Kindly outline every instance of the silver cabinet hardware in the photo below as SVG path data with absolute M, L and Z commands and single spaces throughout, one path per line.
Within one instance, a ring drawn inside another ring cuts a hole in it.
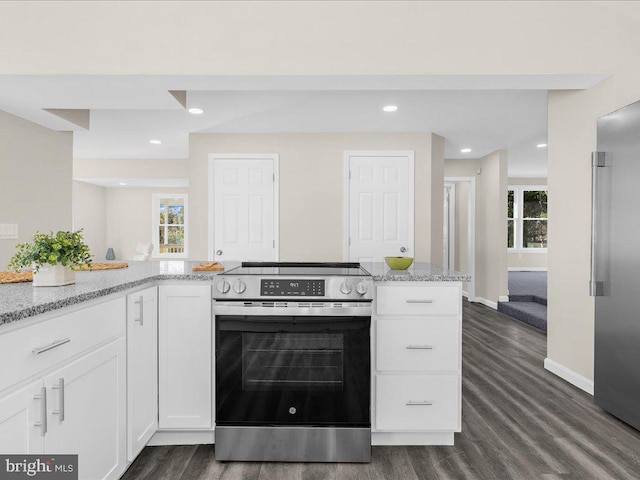
M 408 406 L 431 406 L 432 404 L 432 402 L 425 400 L 421 401 L 407 401 L 406 404 Z
M 223 253 L 223 251 L 221 250 L 217 250 L 216 253 L 217 256 L 221 256 Z
M 401 247 L 400 250 L 400 252 L 405 253 L 407 251 L 406 247 Z
M 429 345 L 408 345 L 407 344 L 406 349 L 418 349 L 429 350 L 433 349 L 433 346 Z
M 143 295 L 140 295 L 139 299 L 134 302 L 134 303 L 139 305 L 139 318 L 138 318 L 133 321 L 139 322 L 140 326 L 143 326 L 144 323 L 143 316 L 144 299 Z
M 429 304 L 433 303 L 433 300 L 425 299 L 408 299 L 407 298 L 406 303 L 411 304 Z
M 65 389 L 64 378 L 59 378 L 57 385 L 53 385 L 51 389 L 59 391 L 59 410 L 53 410 L 51 414 L 59 415 L 59 421 L 62 422 L 65 420 Z
M 32 350 L 33 355 L 38 355 L 50 350 L 58 347 L 67 343 L 71 340 L 70 338 L 67 338 L 63 339 L 54 341 L 50 344 L 41 347 L 37 347 Z
M 47 432 L 47 398 L 46 387 L 41 387 L 41 391 L 40 395 L 33 396 L 35 400 L 40 400 L 41 402 L 40 407 L 41 421 L 34 423 L 34 426 L 41 428 L 41 436 L 44 437 Z

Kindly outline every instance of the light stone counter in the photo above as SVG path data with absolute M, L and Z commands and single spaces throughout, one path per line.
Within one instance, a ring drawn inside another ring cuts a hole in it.
M 446 270 L 439 266 L 428 263 L 418 262 L 413 264 L 406 270 L 392 270 L 383 262 L 375 262 L 371 263 L 362 263 L 363 268 L 373 275 L 373 281 L 416 281 L 427 282 L 458 281 L 465 282 L 471 280 L 471 275 L 458 272 L 451 270 Z
M 160 280 L 197 281 L 211 281 L 219 272 L 192 272 L 192 266 L 200 262 L 168 260 L 166 261 L 130 262 L 128 268 L 109 270 L 76 272 L 76 284 L 59 287 L 33 287 L 32 283 L 0 284 L 0 325 L 65 307 Z M 236 262 L 224 262 L 228 270 L 240 264 Z

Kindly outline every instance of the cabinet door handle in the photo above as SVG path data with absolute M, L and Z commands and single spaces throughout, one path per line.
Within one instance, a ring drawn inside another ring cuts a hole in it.
M 144 322 L 143 317 L 144 297 L 141 295 L 138 300 L 133 303 L 138 304 L 139 304 L 139 318 L 133 320 L 139 322 L 140 326 L 143 326 Z
M 425 400 L 421 401 L 410 401 L 412 400 L 406 402 L 407 407 L 408 406 L 431 406 L 433 402 Z
M 35 424 L 33 425 L 41 428 L 41 436 L 44 437 L 47 432 L 47 396 L 46 387 L 42 386 L 40 391 L 41 391 L 40 395 L 35 395 L 34 398 L 36 400 L 40 400 L 41 402 L 40 407 L 41 421 L 33 423 Z
M 433 303 L 433 300 L 427 299 L 408 299 L 407 298 L 406 303 L 411 304 L 429 304 Z
M 59 415 L 59 421 L 62 422 L 65 420 L 65 387 L 64 378 L 59 378 L 57 385 L 53 385 L 52 388 L 54 390 L 59 390 L 59 410 L 53 410 L 51 414 Z
M 65 339 L 57 340 L 48 345 L 40 347 L 37 347 L 32 350 L 33 355 L 38 355 L 67 343 L 71 341 L 70 337 Z
M 406 349 L 418 349 L 429 350 L 433 349 L 433 346 L 431 345 L 408 345 L 407 344 Z

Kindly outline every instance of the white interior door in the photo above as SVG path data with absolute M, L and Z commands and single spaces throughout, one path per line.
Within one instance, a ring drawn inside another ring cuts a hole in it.
M 210 184 L 213 189 L 210 210 L 213 214 L 213 241 L 210 245 L 209 257 L 218 260 L 245 261 L 278 261 L 277 181 L 277 155 L 252 156 L 248 155 L 210 155 Z
M 413 152 L 346 152 L 345 160 L 348 171 L 348 193 L 344 196 L 349 200 L 346 211 L 347 219 L 345 231 L 348 232 L 347 244 L 348 260 L 353 261 L 383 261 L 384 256 L 414 256 L 413 221 Z
M 448 269 L 454 269 L 455 261 L 455 225 L 456 207 L 455 202 L 456 198 L 455 187 L 455 183 L 445 183 L 444 188 L 444 204 L 443 225 L 443 268 Z

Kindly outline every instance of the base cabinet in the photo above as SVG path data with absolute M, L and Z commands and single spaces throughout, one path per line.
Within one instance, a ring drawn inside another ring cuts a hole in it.
M 212 425 L 212 338 L 211 285 L 160 285 L 159 293 L 159 429 L 210 429 Z
M 75 361 L 45 378 L 45 385 L 50 393 L 48 404 L 48 429 L 45 438 L 45 453 L 58 454 L 79 454 L 79 477 L 85 479 L 114 479 L 119 477 L 126 464 L 126 347 L 124 338 L 121 338 Z
M 373 401 L 372 438 L 376 444 L 423 445 L 453 444 L 453 434 L 461 429 L 461 334 L 462 306 L 461 284 L 457 282 L 381 282 L 376 285 L 376 297 L 374 310 L 372 348 L 374 352 L 372 397 Z
M 41 379 L 0 399 L 0 452 L 7 454 L 39 454 L 44 452 L 44 434 L 46 430 L 46 425 L 42 423 L 47 415 L 45 410 L 46 402 L 45 398 L 46 392 Z
M 127 446 L 127 458 L 130 462 L 138 455 L 156 431 L 158 426 L 158 370 L 157 366 L 158 338 L 158 298 L 157 294 L 158 288 L 154 287 L 127 295 Z

